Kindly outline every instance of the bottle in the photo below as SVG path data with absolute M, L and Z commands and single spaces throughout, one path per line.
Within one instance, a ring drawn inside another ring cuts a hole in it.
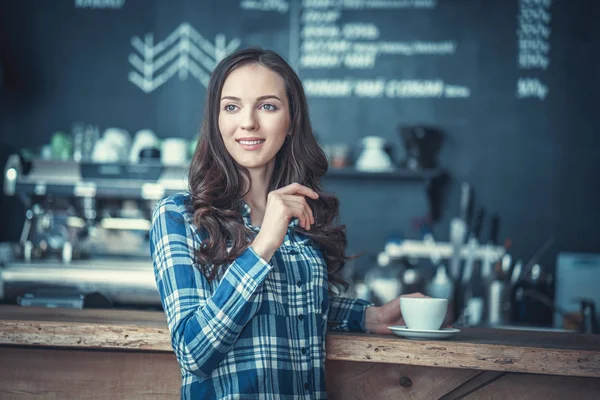
M 468 325 L 478 325 L 482 323 L 486 317 L 485 312 L 486 288 L 481 272 L 481 263 L 478 261 L 473 264 L 473 269 L 471 279 L 467 288 L 466 287 L 465 302 L 465 313 L 467 317 Z
M 442 264 L 438 264 L 436 272 L 433 278 L 426 288 L 426 294 L 435 298 L 444 298 L 448 299 L 448 304 L 452 305 L 454 300 L 455 290 L 455 284 L 449 275 L 446 266 Z M 452 306 L 449 306 L 448 310 L 448 314 L 446 318 L 447 321 L 454 321 L 454 310 Z
M 452 299 L 454 290 L 454 282 L 450 278 L 447 272 L 445 265 L 439 264 L 437 267 L 436 272 L 431 282 L 427 284 L 426 289 L 426 294 L 432 297 L 437 298 L 445 298 L 450 301 Z

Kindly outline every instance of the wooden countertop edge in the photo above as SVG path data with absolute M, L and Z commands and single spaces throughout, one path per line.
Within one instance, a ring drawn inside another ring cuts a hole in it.
M 0 345 L 68 347 L 79 348 L 114 349 L 156 351 L 172 351 L 169 331 L 165 324 L 165 328 L 129 325 L 38 321 L 16 320 L 0 320 Z
M 399 339 L 394 337 L 389 338 L 382 335 L 372 335 L 358 336 L 329 334 L 327 341 L 327 359 L 402 364 L 423 366 L 517 372 L 569 376 L 595 377 L 600 379 L 600 353 L 596 351 L 556 349 L 494 344 L 471 343 L 451 340 L 429 341 Z
M 439 341 L 425 341 L 400 339 L 395 336 L 339 333 L 329 332 L 327 338 L 327 359 L 332 360 L 389 363 L 436 367 L 473 369 L 600 378 L 600 353 L 596 351 L 556 349 L 507 345 L 472 343 L 451 340 Z M 151 351 L 172 351 L 168 328 L 163 327 L 85 323 L 7 320 L 0 320 L 0 346 L 40 346 L 114 350 Z

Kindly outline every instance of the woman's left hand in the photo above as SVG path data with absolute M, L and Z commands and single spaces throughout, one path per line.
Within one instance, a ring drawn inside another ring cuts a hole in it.
M 430 297 L 419 293 L 413 293 L 406 295 L 400 296 L 393 300 L 379 307 L 372 306 L 367 308 L 365 314 L 365 328 L 367 332 L 381 334 L 393 334 L 387 327 L 389 326 L 406 325 L 402 317 L 400 306 L 400 297 L 422 297 L 420 298 Z

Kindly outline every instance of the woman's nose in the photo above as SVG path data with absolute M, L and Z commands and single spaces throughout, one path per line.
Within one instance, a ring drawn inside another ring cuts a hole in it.
M 249 130 L 254 130 L 258 129 L 258 123 L 254 110 L 250 110 L 246 112 L 244 112 L 242 117 L 241 124 L 242 129 Z

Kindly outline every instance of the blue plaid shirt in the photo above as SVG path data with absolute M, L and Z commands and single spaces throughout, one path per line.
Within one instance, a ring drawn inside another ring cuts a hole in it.
M 171 334 L 172 345 L 182 371 L 181 399 L 323 399 L 327 397 L 325 382 L 325 335 L 327 330 L 364 332 L 364 312 L 369 303 L 360 300 L 329 296 L 326 264 L 321 253 L 308 238 L 289 229 L 282 244 L 268 263 L 250 247 L 227 268 L 226 272 L 209 283 L 198 269 L 194 255 L 206 235 L 193 224 L 190 194 L 182 193 L 164 199 L 157 204 L 153 214 L 150 243 L 156 281 Z M 245 203 L 242 212 L 245 225 L 257 233 L 260 228 L 251 225 L 249 206 Z M 298 226 L 295 218 L 290 224 L 290 228 Z

